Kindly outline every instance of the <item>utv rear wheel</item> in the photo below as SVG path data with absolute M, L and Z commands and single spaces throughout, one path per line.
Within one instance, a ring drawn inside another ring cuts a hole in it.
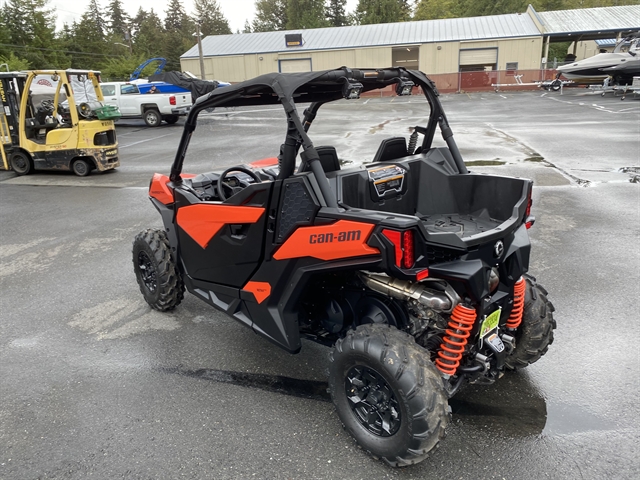
M 546 353 L 554 338 L 553 331 L 556 327 L 556 322 L 553 318 L 554 307 L 547 297 L 547 291 L 542 286 L 537 284 L 534 277 L 525 274 L 526 287 L 524 311 L 522 321 L 515 333 L 516 347 L 512 353 L 505 359 L 507 368 L 514 369 L 523 368 L 537 361 Z
M 443 436 L 449 419 L 447 399 L 441 381 L 441 376 L 429 359 L 429 353 L 417 345 L 412 337 L 388 325 L 373 324 L 361 326 L 336 343 L 333 351 L 329 382 L 330 392 L 338 414 L 345 428 L 365 450 L 375 457 L 381 457 L 392 466 L 403 466 L 417 463 L 424 460 Z
M 164 231 L 149 229 L 138 234 L 135 238 L 133 245 L 133 261 L 135 274 L 141 291 L 147 303 L 153 308 L 160 311 L 172 310 L 179 305 L 184 297 L 184 285 L 181 275 L 172 258 L 169 243 Z
M 145 111 L 143 117 L 144 120 L 147 126 L 152 127 L 156 127 L 160 125 L 162 120 L 160 114 L 157 109 L 153 108 Z
M 178 115 L 166 115 L 168 116 L 164 116 L 163 119 L 166 123 L 171 125 L 176 123 L 178 121 L 179 117 Z
M 25 175 L 30 174 L 33 170 L 33 164 L 31 158 L 26 154 L 22 152 L 16 152 L 11 155 L 10 159 L 10 163 L 11 167 L 17 175 Z

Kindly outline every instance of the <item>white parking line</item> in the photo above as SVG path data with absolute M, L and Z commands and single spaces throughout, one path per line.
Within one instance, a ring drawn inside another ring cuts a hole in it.
M 142 140 L 125 145 L 119 145 L 119 149 L 125 148 L 149 141 L 153 141 L 164 137 L 172 135 L 171 133 L 169 134 L 163 135 L 155 137 L 148 139 Z

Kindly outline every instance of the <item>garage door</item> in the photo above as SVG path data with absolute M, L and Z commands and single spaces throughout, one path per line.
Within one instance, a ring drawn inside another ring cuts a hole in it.
M 498 52 L 497 48 L 492 48 L 488 49 L 476 49 L 460 50 L 460 66 L 469 65 L 492 65 L 497 63 L 497 58 Z
M 309 72 L 312 71 L 311 66 L 311 61 L 310 57 L 305 59 L 279 60 L 280 72 L 283 73 Z

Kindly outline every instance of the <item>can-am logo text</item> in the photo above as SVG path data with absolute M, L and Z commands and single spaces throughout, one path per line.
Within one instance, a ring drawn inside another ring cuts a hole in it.
M 354 230 L 352 231 L 345 231 L 336 233 L 312 234 L 309 238 L 309 243 L 313 244 L 355 241 L 360 240 L 361 234 L 361 230 Z

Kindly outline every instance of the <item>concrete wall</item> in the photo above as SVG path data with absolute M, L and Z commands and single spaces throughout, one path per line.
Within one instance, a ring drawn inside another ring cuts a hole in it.
M 234 82 L 239 82 L 263 74 L 279 71 L 279 60 L 310 58 L 313 71 L 349 66 L 356 68 L 380 68 L 392 66 L 392 47 L 381 47 L 305 52 L 289 52 L 218 57 L 208 57 L 204 58 L 206 78 Z M 428 74 L 458 73 L 459 49 L 467 49 L 498 48 L 498 70 L 505 70 L 507 62 L 518 62 L 518 70 L 539 69 L 542 49 L 542 37 L 528 37 L 528 38 L 469 42 L 447 42 L 423 44 L 419 47 L 420 70 Z M 198 59 L 181 59 L 182 68 L 198 76 L 200 71 Z

